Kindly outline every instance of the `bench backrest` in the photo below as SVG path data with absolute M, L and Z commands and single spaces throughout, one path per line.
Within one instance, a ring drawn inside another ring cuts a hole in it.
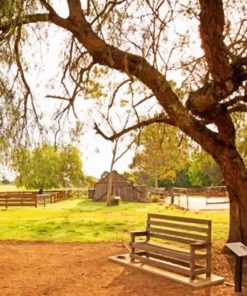
M 200 242 L 211 242 L 211 221 L 209 220 L 200 219 L 184 217 L 180 217 L 172 216 L 157 214 L 148 214 L 147 223 L 147 229 L 150 238 L 155 238 L 187 245 L 191 243 Z

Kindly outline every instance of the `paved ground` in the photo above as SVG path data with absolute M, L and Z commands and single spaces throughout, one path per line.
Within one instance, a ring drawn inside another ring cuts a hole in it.
M 212 197 L 208 198 L 204 197 L 197 196 L 199 197 L 191 196 L 181 196 L 177 197 L 174 197 L 174 204 L 190 210 L 198 211 L 203 210 L 221 210 L 219 209 L 225 210 L 229 209 L 229 201 L 228 197 Z M 170 198 L 166 198 L 166 202 L 171 202 Z
M 139 271 L 135 269 L 116 264 L 106 259 L 110 256 L 127 252 L 121 243 L 94 244 L 72 243 L 10 242 L 0 242 L 0 249 L 1 258 L 0 263 L 0 296 L 39 296 L 43 295 L 54 296 L 146 296 L 187 296 L 192 295 L 204 296 L 208 295 L 215 296 L 225 296 L 236 295 L 232 287 L 224 285 L 217 286 L 205 289 L 194 290 L 186 286 L 164 278 Z M 232 282 L 232 276 L 233 264 L 232 259 L 228 256 L 223 255 L 216 248 L 213 258 L 213 273 L 226 277 L 226 280 Z

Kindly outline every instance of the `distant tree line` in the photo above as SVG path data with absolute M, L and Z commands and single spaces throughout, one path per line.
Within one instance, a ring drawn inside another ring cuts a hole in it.
M 213 159 L 213 158 L 199 148 L 195 143 L 191 143 L 188 138 L 182 135 L 176 128 L 154 124 L 154 125 L 145 128 L 138 140 L 138 147 L 137 152 L 130 166 L 132 172 L 123 175 L 133 182 L 141 183 L 153 187 L 168 187 L 172 186 L 179 187 L 192 187 L 215 186 L 219 186 L 223 185 L 223 178 L 219 167 Z
M 23 186 L 28 189 L 48 189 L 74 186 L 75 187 L 82 186 L 84 181 L 84 177 L 82 169 L 82 163 L 78 149 L 70 145 L 57 148 L 51 145 L 47 144 L 31 150 L 24 147 L 21 147 L 13 153 L 12 164 L 13 168 L 17 175 L 15 182 L 17 186 Z

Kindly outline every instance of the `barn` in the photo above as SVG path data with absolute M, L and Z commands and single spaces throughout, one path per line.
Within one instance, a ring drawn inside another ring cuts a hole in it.
M 121 200 L 128 201 L 139 201 L 141 202 L 146 201 L 147 191 L 147 186 L 139 185 L 135 185 L 120 175 L 117 171 L 113 171 L 112 174 L 112 194 L 116 196 L 120 196 Z M 108 183 L 109 175 L 109 173 L 106 173 L 102 179 L 98 182 L 95 184 L 93 198 L 96 201 L 106 201 Z

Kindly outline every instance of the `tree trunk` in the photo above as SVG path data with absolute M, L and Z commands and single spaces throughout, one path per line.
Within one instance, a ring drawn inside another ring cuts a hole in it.
M 159 187 L 158 184 L 158 178 L 156 176 L 154 182 L 155 180 L 155 187 L 158 188 Z
M 242 241 L 242 233 L 240 221 L 240 215 L 239 208 L 237 200 L 230 197 L 230 195 L 229 194 L 230 202 L 230 206 L 229 210 L 230 212 L 229 223 L 229 227 L 228 242 L 233 242 Z
M 232 148 L 225 148 L 220 151 L 219 155 L 216 155 L 217 159 L 216 160 L 220 166 L 224 177 L 225 184 L 228 190 L 230 202 L 230 206 L 229 211 L 230 211 L 229 224 L 229 231 L 228 242 L 233 242 L 240 241 L 247 245 L 247 172 L 245 166 L 241 157 L 235 148 L 231 147 Z
M 112 191 L 112 181 L 113 177 L 112 170 L 109 173 L 108 178 L 107 191 L 106 204 L 107 206 L 111 205 L 112 199 L 111 201 Z
M 247 245 L 247 206 L 245 202 L 244 206 L 240 200 L 241 196 L 238 200 L 230 199 L 230 210 L 229 229 L 228 242 L 234 242 L 238 241 L 242 242 Z M 246 187 L 245 185 L 246 189 L 247 191 L 247 185 Z

